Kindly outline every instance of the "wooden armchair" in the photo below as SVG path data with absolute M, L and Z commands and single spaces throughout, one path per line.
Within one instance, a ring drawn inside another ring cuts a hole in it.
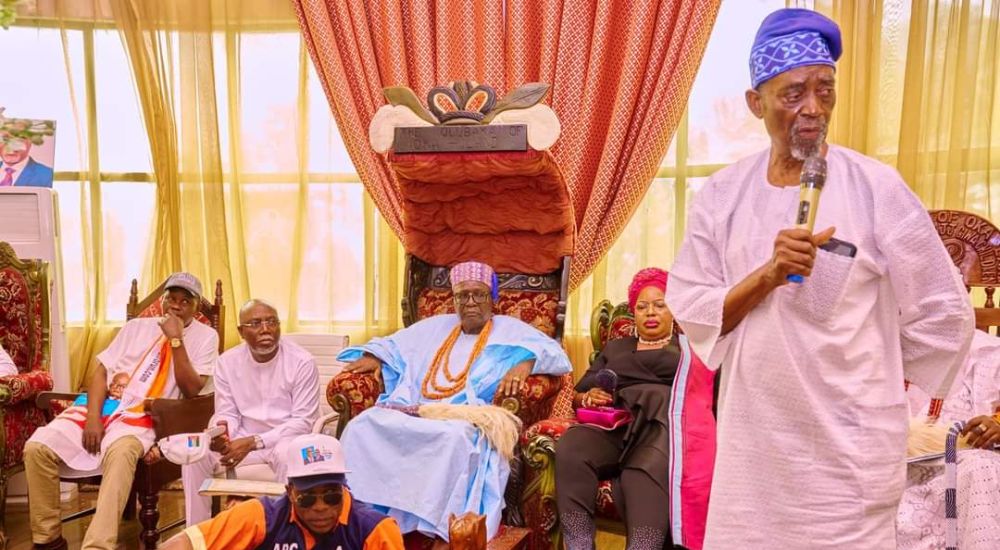
M 35 404 L 35 396 L 40 392 L 53 389 L 53 382 L 49 369 L 49 296 L 48 263 L 41 260 L 22 260 L 17 258 L 13 249 L 8 243 L 0 242 L 0 343 L 9 354 L 19 371 L 17 375 L 0 377 L 0 549 L 7 546 L 4 525 L 7 484 L 11 477 L 24 469 L 23 452 L 25 443 L 35 430 L 46 423 L 45 415 Z
M 977 328 L 1000 336 L 1000 310 L 994 298 L 996 288 L 1000 286 L 1000 230 L 990 221 L 971 213 L 953 210 L 931 210 L 929 213 L 938 232 L 953 261 L 959 268 L 968 289 L 983 288 L 985 295 L 984 305 L 975 307 L 976 323 Z
M 167 484 L 181 478 L 181 467 L 163 459 L 147 465 L 145 458 L 138 462 L 136 473 L 128 503 L 124 514 L 126 518 L 134 517 L 136 500 L 141 507 L 139 518 L 142 529 L 140 538 L 145 548 L 156 548 L 161 533 L 183 524 L 184 518 L 158 529 L 159 516 L 158 505 L 159 492 Z M 157 440 L 171 435 L 204 430 L 214 412 L 214 396 L 210 394 L 188 399 L 155 399 L 146 401 L 146 410 L 151 415 Z M 220 353 L 224 345 L 224 311 L 221 281 L 216 281 L 214 303 L 201 296 L 198 312 L 195 316 L 196 321 L 209 325 L 218 332 Z M 137 281 L 133 279 L 127 310 L 127 320 L 143 317 L 153 317 L 162 315 L 161 298 L 164 292 L 164 284 L 160 285 L 141 301 L 138 300 Z M 79 394 L 45 392 L 38 397 L 38 407 L 49 412 L 49 420 L 68 406 Z M 82 483 L 99 484 L 101 479 L 100 474 L 82 477 L 63 477 L 62 481 Z M 64 523 L 95 513 L 93 508 L 63 518 Z

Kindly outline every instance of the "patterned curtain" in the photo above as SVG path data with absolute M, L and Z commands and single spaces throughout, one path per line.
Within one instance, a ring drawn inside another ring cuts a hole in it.
M 571 278 L 571 288 L 583 281 L 620 234 L 650 184 L 678 124 L 719 7 L 718 0 L 635 0 L 606 2 L 567 0 L 436 0 L 387 0 L 379 2 L 351 2 L 344 0 L 293 0 L 304 38 L 348 150 L 364 184 L 390 226 L 401 235 L 401 202 L 394 178 L 384 159 L 369 149 L 367 128 L 376 110 L 385 103 L 381 93 L 385 86 L 407 85 L 422 98 L 432 86 L 467 77 L 493 86 L 500 95 L 525 82 L 548 82 L 552 87 L 547 101 L 561 118 L 562 134 L 553 151 L 564 172 L 574 202 L 577 236 Z

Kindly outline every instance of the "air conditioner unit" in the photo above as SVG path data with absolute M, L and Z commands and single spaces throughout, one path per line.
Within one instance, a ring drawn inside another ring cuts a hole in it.
M 50 325 L 51 344 L 50 363 L 55 391 L 70 392 L 70 372 L 67 348 L 64 310 L 62 265 L 60 252 L 57 193 L 46 187 L 0 187 L 0 241 L 8 242 L 20 258 L 46 260 L 50 266 Z

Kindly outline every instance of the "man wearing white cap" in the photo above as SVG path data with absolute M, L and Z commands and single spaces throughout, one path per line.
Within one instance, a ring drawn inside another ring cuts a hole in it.
M 144 400 L 157 398 L 195 397 L 201 390 L 207 377 L 212 374 L 218 357 L 218 334 L 210 327 L 194 320 L 202 290 L 199 280 L 189 273 L 175 273 L 168 278 L 162 300 L 163 318 L 135 318 L 125 324 L 108 347 L 97 356 L 98 363 L 85 395 L 48 425 L 36 430 L 25 446 L 25 469 L 30 494 L 29 509 L 33 543 L 35 549 L 66 549 L 68 543 L 61 536 L 59 478 L 61 465 L 82 473 L 103 474 L 94 517 L 81 545 L 85 549 L 113 549 L 117 546 L 118 523 L 132 485 L 137 462 L 154 444 L 152 418 L 144 410 Z M 108 398 L 112 386 L 122 393 L 117 401 Z
M 321 434 L 305 434 L 292 439 L 287 452 L 288 482 L 285 495 L 278 497 L 264 497 L 243 502 L 213 519 L 188 528 L 162 546 L 162 550 L 293 549 L 301 550 L 324 549 L 351 550 L 403 550 L 402 536 L 395 521 L 354 498 L 345 483 L 346 466 L 340 444 L 335 438 Z
M 294 437 L 310 432 L 313 424 L 319 417 L 319 375 L 313 356 L 295 343 L 281 338 L 281 327 L 276 309 L 265 301 L 253 299 L 247 302 L 239 312 L 239 333 L 245 342 L 225 352 L 219 359 L 214 378 L 215 390 L 215 413 L 212 424 L 224 422 L 228 429 L 228 438 L 214 441 L 210 453 L 201 460 L 182 468 L 187 525 L 193 525 L 210 518 L 210 498 L 198 495 L 200 486 L 219 466 L 234 467 L 238 465 L 267 464 L 281 483 L 286 479 L 285 448 Z
M 498 296 L 498 284 L 491 266 L 477 262 L 464 262 L 451 267 L 450 276 L 457 314 L 443 314 L 424 319 L 387 337 L 373 339 L 364 346 L 348 348 L 337 358 L 350 362 L 346 371 L 380 373 L 384 388 L 377 404 L 349 422 L 342 437 L 349 462 L 358 465 L 348 477 L 353 490 L 362 500 L 387 509 L 404 532 L 417 531 L 448 540 L 449 515 L 470 512 L 487 515 L 487 537 L 494 537 L 499 527 L 505 488 L 510 472 L 508 458 L 502 455 L 484 431 L 466 420 L 443 420 L 415 417 L 395 409 L 411 409 L 428 405 L 470 405 L 487 414 L 496 394 L 515 395 L 530 374 L 562 375 L 572 368 L 560 344 L 517 318 L 493 314 L 493 305 Z

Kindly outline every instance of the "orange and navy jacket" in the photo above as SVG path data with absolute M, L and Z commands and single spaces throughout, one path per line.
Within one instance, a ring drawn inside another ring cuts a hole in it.
M 296 517 L 288 497 L 264 497 L 243 502 L 212 519 L 186 529 L 185 532 L 195 550 L 263 549 L 300 550 L 403 550 L 403 540 L 398 526 L 394 520 L 376 511 L 366 504 L 354 501 L 345 487 L 343 507 L 339 519 L 339 526 L 329 534 L 317 539 Z

